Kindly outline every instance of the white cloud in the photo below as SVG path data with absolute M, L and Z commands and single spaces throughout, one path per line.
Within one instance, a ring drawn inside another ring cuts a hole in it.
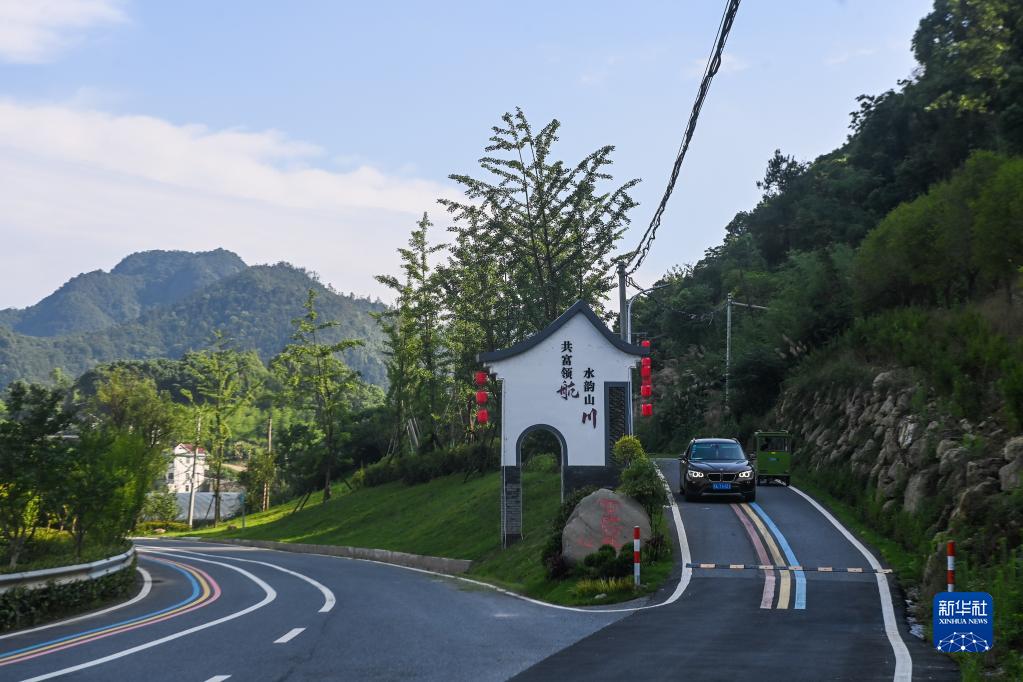
M 738 56 L 726 52 L 722 54 L 721 64 L 717 73 L 722 74 L 733 73 L 743 71 L 750 67 L 750 63 Z M 699 58 L 691 61 L 690 65 L 684 74 L 689 78 L 701 78 L 707 65 L 707 58 Z
M 177 125 L 148 116 L 119 116 L 55 105 L 34 105 L 0 99 L 0 227 L 0 241 L 17 247 L 0 250 L 4 295 L 0 307 L 31 304 L 77 272 L 109 266 L 132 251 L 156 248 L 198 250 L 221 246 L 238 252 L 248 262 L 289 261 L 316 271 L 340 290 L 383 295 L 372 275 L 396 270 L 395 248 L 404 244 L 416 218 L 426 209 L 440 218 L 436 198 L 454 195 L 448 187 L 432 181 L 390 174 L 365 164 L 345 173 L 313 166 L 318 159 L 329 165 L 332 157 L 314 145 L 292 139 L 276 131 L 211 130 L 201 125 Z
M 36 63 L 51 61 L 62 51 L 77 41 L 85 30 L 101 25 L 123 22 L 126 18 L 120 7 L 120 0 L 0 0 L 0 60 L 11 62 Z

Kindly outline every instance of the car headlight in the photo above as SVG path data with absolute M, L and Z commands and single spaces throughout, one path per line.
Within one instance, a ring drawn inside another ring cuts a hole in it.
M 704 477 L 704 473 L 699 471 L 693 470 L 688 470 L 687 474 L 689 478 L 699 478 Z
M 738 478 L 743 479 L 747 479 L 751 478 L 753 474 L 753 470 L 745 470 L 747 471 L 743 471 L 738 474 Z

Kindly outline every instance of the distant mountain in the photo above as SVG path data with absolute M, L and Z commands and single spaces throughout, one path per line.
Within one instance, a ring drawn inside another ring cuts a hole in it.
M 200 254 L 154 251 L 131 255 L 109 273 L 98 272 L 77 276 L 37 305 L 18 311 L 0 311 L 0 387 L 18 379 L 46 381 L 56 367 L 75 377 L 98 364 L 123 359 L 180 358 L 185 352 L 209 346 L 215 330 L 221 330 L 242 350 L 255 349 L 266 362 L 290 341 L 292 330 L 291 320 L 302 315 L 307 292 L 311 287 L 318 292 L 317 307 L 322 319 L 340 323 L 324 340 L 351 338 L 363 340 L 366 346 L 345 351 L 346 361 L 369 382 L 384 386 L 386 379 L 382 353 L 383 335 L 369 313 L 386 310 L 382 303 L 340 294 L 323 286 L 308 272 L 285 263 L 268 266 L 247 266 L 232 252 L 219 250 Z
M 22 310 L 8 309 L 0 311 L 0 324 L 22 334 L 49 337 L 99 330 L 137 319 L 142 313 L 155 307 L 173 303 L 212 283 L 246 269 L 247 265 L 235 253 L 222 249 L 207 252 L 151 251 L 133 254 L 124 259 L 108 273 L 98 270 L 78 275 L 35 305 Z

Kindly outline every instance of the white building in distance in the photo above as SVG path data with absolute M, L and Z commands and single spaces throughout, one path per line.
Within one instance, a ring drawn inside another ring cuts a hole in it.
M 169 492 L 182 493 L 191 492 L 193 460 L 197 451 L 197 459 L 195 463 L 195 486 L 198 490 L 205 481 L 207 470 L 207 453 L 203 447 L 185 443 L 179 443 L 174 447 L 171 459 L 166 472 L 165 481 Z

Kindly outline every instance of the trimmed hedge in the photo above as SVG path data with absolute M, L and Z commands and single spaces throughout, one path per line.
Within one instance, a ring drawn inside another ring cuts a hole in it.
M 63 616 L 95 608 L 113 600 L 123 598 L 132 592 L 135 585 L 135 560 L 131 565 L 117 572 L 97 579 L 63 584 L 50 583 L 45 587 L 32 590 L 17 588 L 0 595 L 0 632 L 28 627 Z

